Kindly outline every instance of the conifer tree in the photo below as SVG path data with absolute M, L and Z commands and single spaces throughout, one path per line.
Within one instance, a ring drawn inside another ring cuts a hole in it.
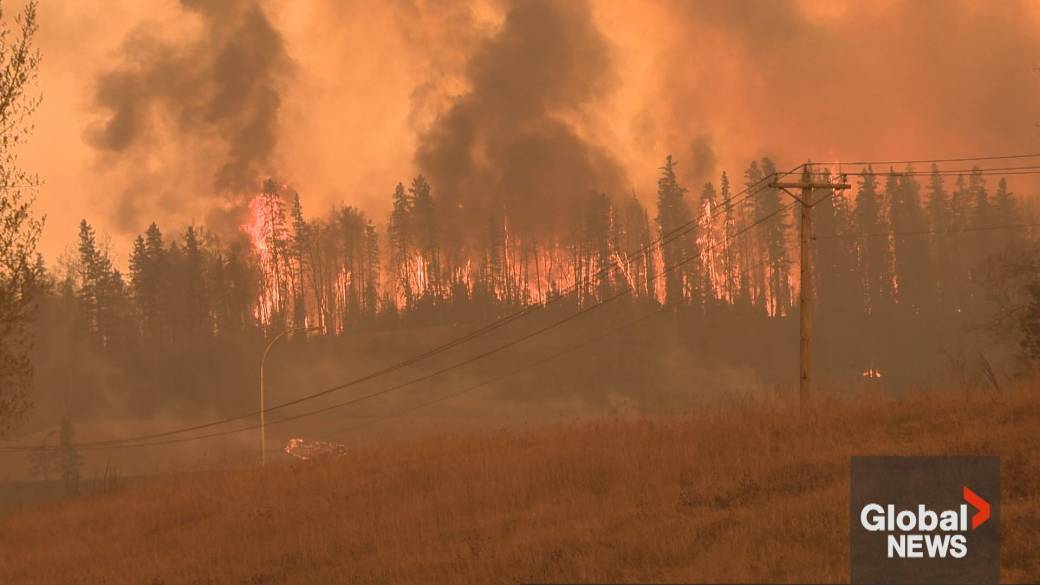
M 953 235 L 949 233 L 953 222 L 951 215 L 951 202 L 945 190 L 943 178 L 937 165 L 933 164 L 930 176 L 926 203 L 928 228 L 932 233 L 929 239 L 931 249 L 930 254 L 931 262 L 934 268 L 934 276 L 936 291 L 936 301 L 940 307 L 947 308 L 951 302 L 951 289 L 954 279 L 950 255 L 952 251 L 951 240 Z
M 862 306 L 866 314 L 873 314 L 884 310 L 893 301 L 893 292 L 890 249 L 888 239 L 884 236 L 888 228 L 882 213 L 880 197 L 877 191 L 876 177 L 869 165 L 856 193 L 856 224 L 858 232 L 864 235 L 859 240 L 860 273 L 862 277 Z
M 695 254 L 696 256 L 695 231 L 677 237 L 674 232 L 689 225 L 691 218 L 685 198 L 686 189 L 680 186 L 675 175 L 676 162 L 668 155 L 658 180 L 658 209 L 657 222 L 662 238 L 668 238 L 670 242 L 662 245 L 662 252 L 665 289 L 665 305 L 676 306 L 688 300 L 699 302 L 698 291 L 693 289 L 697 285 Z
M 395 188 L 393 195 L 393 203 L 388 229 L 389 235 L 391 268 L 396 289 L 399 293 L 404 304 L 403 310 L 413 306 L 415 299 L 415 292 L 412 285 L 411 254 L 413 245 L 413 238 L 411 224 L 412 203 L 402 184 L 398 183 Z
M 196 340 L 202 340 L 208 337 L 211 332 L 210 313 L 204 273 L 204 259 L 198 231 L 194 226 L 188 226 L 185 233 L 181 275 L 183 292 L 185 301 L 185 328 L 190 338 Z
M 850 270 L 856 270 L 851 261 L 846 238 L 835 238 L 822 245 L 814 246 L 819 305 L 825 311 L 848 305 L 849 301 L 855 297 L 849 288 L 848 277 Z M 841 191 L 813 191 L 817 202 L 814 206 L 815 233 L 823 237 L 843 234 L 849 231 L 845 199 Z M 824 169 L 821 173 L 826 181 L 830 176 L 830 169 Z
M 618 270 L 609 270 L 612 265 L 610 238 L 611 234 L 611 206 L 609 198 L 604 194 L 593 192 L 587 199 L 583 249 L 585 253 L 582 259 L 584 269 L 580 281 L 584 283 L 586 290 L 583 297 L 596 297 L 601 300 L 612 295 L 611 273 Z
M 737 272 L 739 268 L 737 254 L 737 247 L 735 242 L 737 227 L 736 207 L 731 200 L 732 196 L 729 176 L 723 171 L 720 180 L 720 200 L 723 207 L 723 231 L 722 252 L 724 272 L 723 289 L 723 297 L 731 303 L 735 297 L 737 285 Z
M 623 239 L 619 241 L 618 246 L 626 253 L 626 264 L 628 268 L 628 273 L 633 283 L 635 297 L 651 298 L 654 290 L 653 283 L 653 251 L 650 246 L 651 234 L 648 215 L 646 209 L 633 194 L 624 206 L 623 221 L 624 226 Z
M 108 349 L 114 349 L 118 347 L 125 332 L 122 326 L 125 319 L 125 298 L 126 294 L 121 275 L 113 267 L 107 252 L 98 245 L 93 228 L 84 220 L 80 222 L 78 253 L 78 286 L 77 293 L 81 310 L 81 325 L 86 333 L 95 340 L 98 347 Z
M 380 253 L 377 232 L 370 219 L 365 226 L 366 244 L 366 255 L 364 303 L 364 309 L 369 318 L 374 318 L 378 311 L 380 268 Z
M 762 248 L 762 254 L 766 263 L 768 280 L 766 284 L 769 298 L 772 302 L 772 313 L 776 315 L 789 314 L 791 309 L 791 293 L 789 281 L 791 262 L 788 252 L 788 240 L 791 227 L 787 214 L 780 212 L 783 205 L 779 189 L 759 185 L 760 189 L 754 197 L 757 218 L 766 218 L 777 212 L 777 217 L 763 223 L 757 231 Z M 776 167 L 770 159 L 764 158 L 761 166 L 763 178 L 776 174 Z
M 766 310 L 768 295 L 768 264 L 765 250 L 766 244 L 757 229 L 738 239 L 737 247 L 742 276 L 738 281 L 739 291 L 737 295 L 756 308 Z M 763 174 L 757 161 L 752 160 L 744 173 L 745 187 L 750 196 L 742 200 L 738 207 L 739 225 L 741 230 L 747 229 L 756 220 L 759 204 L 756 200 L 763 180 Z
M 423 260 L 422 271 L 426 289 L 420 292 L 426 296 L 435 298 L 440 296 L 441 289 L 440 266 L 440 233 L 436 205 L 432 195 L 431 188 L 424 176 L 420 175 L 413 180 L 410 190 L 412 229 L 419 254 Z
M 719 215 L 717 196 L 714 186 L 711 182 L 706 182 L 702 188 L 699 214 L 703 219 L 704 227 L 702 231 L 703 236 L 701 272 L 702 281 L 700 286 L 706 300 L 713 300 L 715 293 L 715 282 L 719 280 L 725 268 L 724 253 L 721 243 L 724 238 L 725 221 Z
M 1021 234 L 1014 226 L 1021 224 L 1021 219 L 1014 194 L 1008 190 L 1006 178 L 1001 178 L 993 198 L 993 213 L 995 225 L 1003 227 L 999 230 L 1000 238 L 998 243 L 1000 247 L 1018 243 L 1021 239 Z
M 292 310 L 294 327 L 302 327 L 306 326 L 305 282 L 308 276 L 309 267 L 306 262 L 305 251 L 308 245 L 309 233 L 309 225 L 304 218 L 299 194 L 294 191 L 290 206 L 290 219 L 292 227 L 292 236 L 289 251 L 290 260 L 289 265 L 292 276 Z
M 934 306 L 934 284 L 932 266 L 928 258 L 927 239 L 919 236 L 897 236 L 892 239 L 895 277 L 898 284 L 898 301 L 909 313 L 918 314 L 923 310 Z M 890 209 L 891 229 L 898 234 L 924 232 L 927 228 L 927 221 L 920 203 L 919 186 L 914 176 L 913 168 L 908 166 L 905 173 L 898 176 L 891 170 L 886 188 Z

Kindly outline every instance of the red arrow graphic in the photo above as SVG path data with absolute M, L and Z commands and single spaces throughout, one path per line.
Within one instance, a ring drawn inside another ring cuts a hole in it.
M 975 529 L 990 518 L 990 504 L 979 496 L 966 486 L 963 486 L 963 498 L 970 504 L 978 510 L 972 517 L 972 530 Z

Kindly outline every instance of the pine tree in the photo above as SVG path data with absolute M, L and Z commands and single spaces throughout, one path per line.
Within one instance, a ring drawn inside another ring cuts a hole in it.
M 850 303 L 854 302 L 859 291 L 856 285 L 857 271 L 854 243 L 847 239 L 838 237 L 828 240 L 825 244 L 815 246 L 819 301 L 822 310 L 833 316 L 846 310 Z M 814 208 L 816 227 L 816 233 L 823 237 L 830 235 L 843 235 L 853 231 L 851 213 L 843 189 L 816 195 L 817 201 Z M 831 176 L 828 168 L 821 173 L 827 180 Z
M 98 330 L 98 290 L 100 277 L 97 273 L 99 268 L 98 263 L 99 254 L 94 230 L 85 220 L 81 220 L 79 228 L 79 241 L 78 245 L 79 261 L 79 269 L 78 296 L 81 307 L 80 313 L 83 317 L 84 321 L 83 325 L 88 333 L 96 335 Z
M 973 219 L 971 223 L 972 227 L 981 228 L 991 227 L 993 224 L 992 210 L 989 199 L 982 170 L 975 166 L 970 174 L 968 188 L 972 202 L 972 211 Z
M 233 242 L 223 253 L 215 255 L 211 262 L 210 277 L 212 284 L 210 288 L 214 293 L 212 300 L 214 311 L 216 332 L 223 337 L 241 337 L 253 331 L 256 325 L 253 314 L 258 292 L 257 285 L 261 281 L 256 266 L 251 261 L 248 251 L 238 242 Z
M 345 280 L 342 284 L 345 300 L 342 310 L 344 324 L 361 318 L 364 304 L 363 296 L 367 287 L 365 280 L 368 274 L 367 266 L 368 258 L 368 236 L 366 232 L 367 221 L 359 210 L 349 206 L 339 211 L 336 224 L 341 244 L 342 258 L 339 273 L 345 275 Z
M 584 283 L 586 290 L 582 297 L 593 297 L 593 290 L 596 297 L 601 300 L 612 295 L 611 277 L 613 262 L 610 243 L 611 227 L 611 203 L 606 195 L 593 192 L 587 199 L 584 235 L 584 246 L 585 256 L 582 260 L 585 269 L 579 281 Z
M 626 253 L 626 263 L 636 297 L 652 298 L 654 290 L 653 257 L 653 251 L 650 246 L 651 234 L 648 215 L 646 209 L 633 194 L 624 207 L 624 239 L 617 244 Z
M 926 239 L 912 236 L 897 236 L 892 239 L 895 277 L 898 285 L 898 301 L 910 313 L 917 314 L 926 308 L 934 306 L 934 289 L 931 263 L 929 259 Z M 914 176 L 913 168 L 908 166 L 905 173 L 898 176 L 891 170 L 885 187 L 890 207 L 891 229 L 897 233 L 917 233 L 927 230 L 927 221 L 920 204 L 919 186 Z
M 1014 194 L 1008 190 L 1006 178 L 1001 178 L 993 198 L 994 224 L 1003 228 L 999 231 L 1000 235 L 999 246 L 1004 247 L 1010 244 L 1017 244 L 1020 240 L 1020 233 L 1011 226 L 1019 226 L 1021 220 Z
M 963 231 L 972 228 L 972 194 L 963 175 L 959 173 L 955 180 L 954 189 L 951 195 L 948 229 L 951 233 L 948 234 L 947 266 L 947 291 L 946 300 L 949 304 L 947 308 L 960 313 L 965 309 L 970 297 L 970 271 L 974 261 L 975 246 L 970 237 L 971 233 Z
M 411 210 L 412 228 L 419 254 L 423 260 L 421 268 L 424 273 L 423 278 L 426 285 L 421 294 L 438 299 L 441 293 L 440 262 L 440 233 L 436 205 L 432 195 L 431 188 L 424 176 L 419 175 L 413 181 L 409 191 L 411 202 Z
M 139 236 L 135 241 L 130 261 L 132 295 L 141 319 L 140 329 L 144 339 L 155 347 L 160 348 L 166 344 L 168 332 L 166 323 L 171 319 L 170 311 L 173 293 L 168 286 L 169 273 L 165 247 L 162 234 L 157 225 L 153 221 L 148 228 L 144 236 Z
M 147 264 L 148 260 L 143 237 L 139 235 L 133 242 L 129 261 L 131 281 L 131 289 L 135 305 L 138 311 L 138 318 L 140 323 L 142 336 L 146 335 L 147 327 L 146 323 L 150 320 L 145 307 L 147 303 L 145 290 L 146 286 Z
M 737 286 L 737 271 L 739 267 L 737 253 L 737 248 L 734 241 L 736 237 L 737 225 L 736 208 L 732 201 L 730 181 L 727 175 L 724 171 L 720 179 L 720 195 L 724 218 L 722 250 L 724 277 L 723 286 L 723 295 L 726 300 L 732 303 L 735 297 Z
M 937 301 L 939 306 L 948 309 L 952 302 L 952 288 L 954 284 L 954 274 L 951 258 L 952 251 L 950 230 L 953 223 L 951 202 L 944 188 L 944 182 L 937 165 L 933 164 L 929 181 L 928 195 L 926 203 L 929 229 L 933 232 L 930 238 L 932 264 L 935 268 L 935 284 L 937 291 Z
M 402 184 L 398 182 L 393 195 L 393 205 L 388 230 L 389 234 L 391 267 L 396 289 L 404 305 L 401 309 L 406 309 L 413 306 L 415 299 L 415 292 L 412 286 L 411 253 L 413 245 L 413 239 L 411 221 L 412 203 Z
M 294 192 L 291 202 L 290 211 L 290 216 L 292 227 L 292 236 L 289 249 L 290 269 L 292 276 L 292 310 L 294 327 L 302 327 L 306 325 L 305 281 L 308 275 L 308 267 L 305 259 L 309 236 L 309 225 L 304 218 L 299 194 Z
M 859 242 L 860 273 L 862 277 L 862 288 L 863 306 L 866 313 L 871 314 L 881 312 L 892 302 L 893 296 L 890 249 L 888 239 L 882 236 L 888 229 L 882 214 L 882 209 L 875 176 L 869 166 L 859 185 L 856 197 L 856 219 L 857 229 L 863 236 Z
M 369 219 L 365 228 L 366 241 L 365 294 L 364 309 L 370 319 L 376 317 L 378 310 L 380 267 L 380 255 L 377 230 Z
M 662 246 L 663 267 L 665 283 L 665 305 L 676 306 L 689 299 L 695 302 L 699 302 L 698 291 L 693 290 L 697 283 L 696 275 L 696 247 L 695 240 L 696 234 L 692 231 L 682 235 L 675 235 L 676 230 L 687 227 L 690 222 L 690 212 L 685 199 L 686 189 L 679 185 L 675 173 L 676 164 L 668 154 L 658 182 L 658 208 L 657 223 L 662 237 L 671 240 Z
M 259 253 L 257 261 L 264 284 L 259 300 L 261 322 L 277 332 L 286 328 L 290 311 L 291 295 L 291 277 L 289 264 L 290 260 L 289 251 L 291 246 L 286 219 L 286 213 L 281 188 L 275 180 L 267 179 L 264 183 L 258 202 L 261 223 L 258 236 Z
M 208 298 L 205 282 L 204 267 L 204 259 L 197 229 L 193 226 L 189 226 L 185 231 L 183 258 L 181 274 L 185 308 L 185 328 L 192 339 L 197 341 L 208 337 L 212 331 Z
M 123 301 L 126 294 L 120 274 L 113 267 L 107 252 L 98 246 L 93 228 L 84 220 L 80 222 L 78 252 L 79 284 L 77 293 L 82 317 L 81 325 L 84 331 L 93 338 L 100 348 L 113 349 L 118 348 L 123 331 L 121 326 L 124 320 Z
M 792 296 L 789 281 L 791 262 L 788 252 L 788 240 L 791 227 L 787 215 L 781 212 L 783 205 L 779 189 L 766 187 L 754 197 L 757 218 L 765 218 L 777 213 L 776 217 L 764 222 L 758 231 L 767 268 L 767 278 L 768 296 L 772 303 L 772 314 L 785 315 L 790 313 Z M 776 174 L 776 167 L 770 159 L 764 158 L 761 165 L 763 178 Z
M 715 296 L 715 282 L 719 281 L 725 267 L 724 254 L 721 243 L 724 238 L 725 223 L 718 215 L 718 205 L 716 193 L 714 186 L 711 182 L 706 182 L 702 189 L 700 203 L 700 216 L 704 218 L 705 227 L 702 231 L 703 237 L 701 271 L 702 281 L 700 287 L 704 294 L 706 300 L 713 300 Z

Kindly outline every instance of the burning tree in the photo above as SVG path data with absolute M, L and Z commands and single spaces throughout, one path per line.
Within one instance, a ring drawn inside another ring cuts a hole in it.
M 280 330 L 288 327 L 291 301 L 294 295 L 295 270 L 290 253 L 290 244 L 281 185 L 272 180 L 266 180 L 259 194 L 249 202 L 250 220 L 244 228 L 250 238 L 256 257 L 260 280 L 259 295 L 255 309 L 257 319 L 266 326 Z

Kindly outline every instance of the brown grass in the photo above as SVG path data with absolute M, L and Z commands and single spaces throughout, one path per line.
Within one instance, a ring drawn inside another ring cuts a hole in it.
M 531 431 L 434 438 L 367 447 L 335 460 L 184 477 L 164 485 L 128 488 L 118 493 L 77 499 L 0 520 L 0 583 L 161 584 L 643 582 L 843 582 L 848 580 L 848 456 L 855 454 L 998 454 L 1002 456 L 1003 582 L 1040 581 L 1040 400 L 1034 391 L 969 399 L 931 396 L 853 406 L 821 405 L 808 417 L 773 407 L 731 407 L 723 412 L 662 418 L 622 418 L 551 426 Z

